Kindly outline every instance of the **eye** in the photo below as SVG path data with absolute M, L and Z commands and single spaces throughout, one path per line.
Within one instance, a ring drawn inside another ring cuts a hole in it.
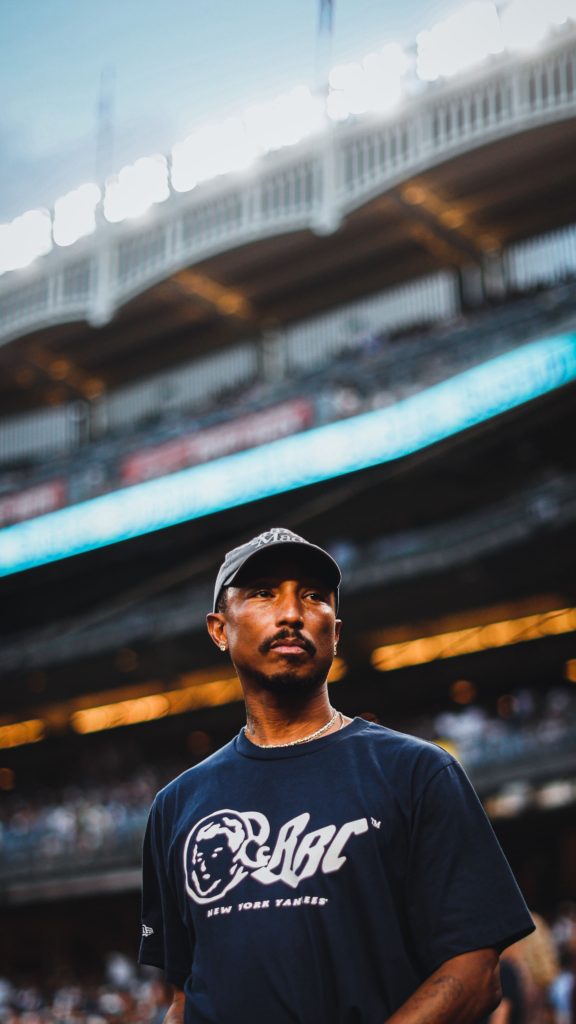
M 264 587 L 253 590 L 250 594 L 251 597 L 268 597 L 272 596 L 272 591 L 268 588 L 262 588 Z
M 328 599 L 327 595 L 324 593 L 316 591 L 308 591 L 305 596 L 309 598 L 315 602 L 320 602 L 327 603 Z

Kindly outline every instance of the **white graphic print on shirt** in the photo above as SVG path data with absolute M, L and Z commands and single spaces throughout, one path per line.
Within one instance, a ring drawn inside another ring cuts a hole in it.
M 187 837 L 184 849 L 184 869 L 187 893 L 197 904 L 207 904 L 217 901 L 249 875 L 264 886 L 280 881 L 295 889 L 302 880 L 312 877 L 319 871 L 326 874 L 338 871 L 346 861 L 343 850 L 350 838 L 368 831 L 368 820 L 362 817 L 345 823 L 338 828 L 333 823 L 306 833 L 310 817 L 308 812 L 301 813 L 280 827 L 274 846 L 266 845 L 270 834 L 270 824 L 265 815 L 259 812 L 222 809 L 207 815 L 197 822 Z

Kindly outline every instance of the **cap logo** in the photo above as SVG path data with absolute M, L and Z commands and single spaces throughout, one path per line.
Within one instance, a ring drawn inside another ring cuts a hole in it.
M 263 547 L 271 543 L 288 542 L 292 543 L 296 541 L 306 543 L 302 538 L 292 532 L 277 528 L 273 528 L 268 531 L 258 536 L 254 542 L 257 548 Z
M 321 567 L 323 572 L 332 583 L 338 603 L 338 588 L 341 577 L 340 571 L 337 565 L 328 553 L 287 528 L 273 526 L 248 542 L 237 547 L 227 553 L 218 573 L 215 586 L 213 609 L 217 612 L 220 593 L 224 587 L 231 586 L 241 570 L 250 560 L 253 556 L 269 547 L 284 543 L 292 545 L 302 544 L 303 552 L 307 551 L 314 555 L 317 567 Z

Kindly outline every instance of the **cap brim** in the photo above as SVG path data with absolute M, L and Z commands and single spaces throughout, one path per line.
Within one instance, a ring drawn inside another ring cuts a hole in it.
M 312 568 L 319 577 L 328 582 L 338 598 L 338 589 L 341 582 L 341 572 L 335 560 L 325 551 L 317 546 L 308 543 L 285 541 L 273 542 L 249 555 L 237 569 L 222 581 L 221 587 L 239 585 L 248 577 L 248 572 L 252 576 L 259 563 L 265 564 L 278 554 L 278 548 L 283 552 L 289 551 L 296 556 L 294 560 Z

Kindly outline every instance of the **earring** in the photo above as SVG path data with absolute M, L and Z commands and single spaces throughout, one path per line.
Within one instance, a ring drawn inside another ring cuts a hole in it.
M 220 643 L 219 646 L 220 651 L 222 652 L 226 651 L 226 644 L 224 643 Z
M 336 657 L 337 653 L 337 646 L 335 643 L 334 648 L 334 654 Z

